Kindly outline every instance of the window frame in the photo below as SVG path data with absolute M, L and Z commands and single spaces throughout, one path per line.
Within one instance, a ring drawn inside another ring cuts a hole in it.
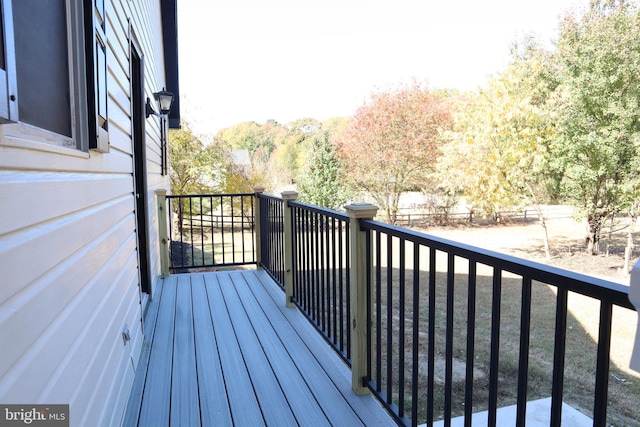
M 4 41 L 5 69 L 0 69 L 0 126 L 4 128 L 1 133 L 10 138 L 0 138 L 0 145 L 23 146 L 31 148 L 40 145 L 41 149 L 54 152 L 63 152 L 68 149 L 85 153 L 92 151 L 108 152 L 108 133 L 102 136 L 107 145 L 92 144 L 92 122 L 99 120 L 90 107 L 96 100 L 96 82 L 89 77 L 89 70 L 94 70 L 95 56 L 86 57 L 89 40 L 93 42 L 93 38 L 87 39 L 88 28 L 91 27 L 91 34 L 95 34 L 93 17 L 90 21 L 85 17 L 88 10 L 85 4 L 90 2 L 92 17 L 95 13 L 94 6 L 96 1 L 105 6 L 102 0 L 81 1 L 65 0 L 67 19 L 67 43 L 69 55 L 70 110 L 69 115 L 71 126 L 71 137 L 67 136 L 20 121 L 19 112 L 19 96 L 17 83 L 19 78 L 16 69 L 16 57 L 12 6 L 12 2 L 21 0 L 0 0 L 0 29 L 2 35 L 0 42 Z M 103 38 L 105 49 L 105 86 L 108 48 L 106 36 L 103 32 Z M 107 105 L 108 103 L 108 88 L 104 87 Z M 48 150 L 41 145 L 57 146 Z M 103 12 L 101 18 L 103 23 L 107 23 Z M 108 122 L 108 116 L 103 118 Z

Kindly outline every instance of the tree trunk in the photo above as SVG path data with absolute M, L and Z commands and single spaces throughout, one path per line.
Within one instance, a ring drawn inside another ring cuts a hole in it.
M 548 231 L 545 218 L 543 214 L 542 209 L 535 192 L 533 188 L 529 183 L 524 183 L 529 193 L 527 197 L 528 201 L 533 205 L 538 215 L 539 223 L 543 229 L 543 245 L 545 253 L 545 256 L 547 260 L 551 259 L 550 247 L 548 235 Z M 526 217 L 526 209 L 525 211 L 525 219 Z
M 587 219 L 588 232 L 586 238 L 586 253 L 593 255 L 599 255 L 599 249 L 600 237 L 602 225 L 602 216 L 594 215 L 589 215 Z
M 627 274 L 629 274 L 631 268 L 630 261 L 632 255 L 633 249 L 633 235 L 638 216 L 638 212 L 634 210 L 635 211 L 630 212 L 630 219 L 629 230 L 627 234 L 627 244 L 625 248 L 624 259 L 624 264 L 623 271 Z
M 399 195 L 393 194 L 387 198 L 388 202 L 387 212 L 389 223 L 392 225 L 396 225 L 398 215 Z
M 543 229 L 543 245 L 546 259 L 549 260 L 551 259 L 550 246 L 549 242 L 548 231 L 545 218 L 542 211 L 540 205 L 536 204 L 535 207 L 539 219 L 539 223 Z

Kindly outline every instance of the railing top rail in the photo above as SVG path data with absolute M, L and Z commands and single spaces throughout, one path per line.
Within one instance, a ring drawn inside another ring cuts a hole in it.
M 594 277 L 535 262 L 500 253 L 411 230 L 371 220 L 363 220 L 360 225 L 363 229 L 383 232 L 389 235 L 410 241 L 486 265 L 495 267 L 503 271 L 509 272 L 538 281 L 614 304 L 626 308 L 635 310 L 634 306 L 628 301 L 629 286 Z
M 256 196 L 259 198 L 269 199 L 273 200 L 282 201 L 284 200 L 280 197 L 279 196 L 262 193 L 256 193 Z
M 235 197 L 239 197 L 254 196 L 254 193 L 239 193 L 235 194 L 200 194 L 178 195 L 166 195 L 166 198 L 169 199 L 192 198 L 195 197 L 228 197 L 232 196 Z
M 297 201 L 289 201 L 289 206 L 301 208 L 312 212 L 316 212 L 326 216 L 347 222 L 351 221 L 349 217 L 346 213 L 317 206 Z

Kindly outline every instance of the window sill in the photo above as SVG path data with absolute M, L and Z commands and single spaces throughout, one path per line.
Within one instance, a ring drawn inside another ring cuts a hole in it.
M 71 139 L 48 132 L 35 131 L 28 126 L 20 124 L 6 124 L 0 126 L 0 146 L 5 147 L 19 148 L 81 158 L 90 158 L 90 154 L 72 147 L 66 147 L 62 145 L 68 143 Z

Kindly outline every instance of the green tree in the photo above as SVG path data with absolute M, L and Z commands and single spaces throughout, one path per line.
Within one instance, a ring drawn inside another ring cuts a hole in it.
M 316 119 L 307 118 L 293 121 L 281 128 L 283 132 L 278 139 L 276 149 L 271 155 L 269 171 L 269 179 L 276 184 L 277 187 L 282 187 L 294 184 L 299 178 L 300 172 L 304 165 L 307 150 L 311 140 L 320 127 L 320 123 Z
M 337 147 L 331 142 L 331 133 L 327 130 L 323 130 L 314 137 L 308 154 L 306 167 L 298 186 L 301 201 L 332 209 L 339 209 L 347 201 L 348 193 L 343 177 L 343 170 L 341 161 L 338 155 Z
M 169 136 L 170 176 L 172 193 L 176 195 L 192 195 L 218 193 L 224 188 L 225 176 L 225 164 L 223 150 L 214 144 L 206 145 L 191 131 L 188 123 L 182 122 L 181 129 L 170 129 Z M 191 215 L 191 209 L 201 211 L 212 210 L 216 206 L 205 206 L 193 205 L 199 201 L 188 202 L 185 198 L 180 205 L 172 203 L 172 208 L 177 216 L 179 232 L 182 233 L 184 215 Z
M 568 15 L 562 22 L 557 52 L 562 72 L 562 83 L 557 91 L 556 110 L 560 132 L 553 148 L 556 169 L 562 173 L 561 187 L 566 198 L 578 208 L 581 216 L 586 219 L 588 226 L 586 251 L 597 255 L 603 225 L 608 218 L 630 208 L 634 199 L 639 177 L 637 157 L 640 144 L 640 37 L 640 15 L 636 5 L 628 1 L 604 1 L 594 0 L 586 13 L 580 17 Z
M 188 123 L 183 122 L 180 129 L 170 129 L 169 136 L 170 176 L 172 191 L 175 195 L 194 194 L 201 194 L 218 192 L 222 189 L 224 184 L 225 164 L 223 150 L 215 144 L 205 145 L 191 130 Z
M 260 125 L 253 121 L 248 121 L 220 130 L 215 136 L 214 140 L 219 144 L 227 147 L 230 149 L 247 149 L 252 155 L 261 144 L 259 137 L 260 129 Z
M 396 223 L 400 195 L 405 191 L 424 188 L 440 154 L 440 133 L 450 127 L 452 123 L 449 105 L 446 99 L 433 94 L 422 84 L 415 82 L 413 84 L 401 86 L 395 89 L 372 94 L 370 101 L 358 109 L 350 125 L 339 137 L 339 151 L 346 168 L 345 176 L 354 189 L 367 192 L 386 214 L 388 222 Z

